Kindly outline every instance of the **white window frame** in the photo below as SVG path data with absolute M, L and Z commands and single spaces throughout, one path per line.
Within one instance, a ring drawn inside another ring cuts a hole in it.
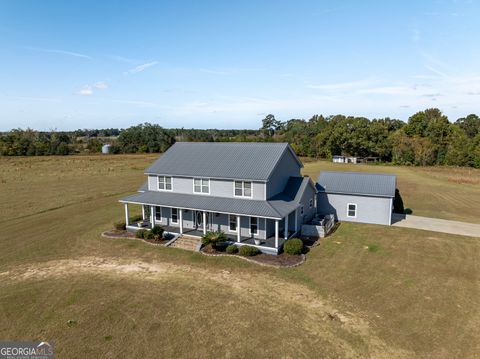
M 234 232 L 236 233 L 238 228 L 237 217 L 236 215 L 229 214 L 228 217 L 228 228 L 229 232 Z M 233 218 L 235 223 L 235 230 L 232 230 L 231 227 L 231 218 Z
M 233 196 L 236 197 L 249 198 L 253 198 L 253 183 L 252 181 L 234 180 L 233 183 Z M 237 195 L 235 192 L 236 188 L 236 183 L 240 183 L 242 184 L 241 189 L 242 193 L 241 195 Z M 248 196 L 245 195 L 245 183 L 250 183 L 250 195 Z
M 179 216 L 179 209 L 177 208 L 171 208 L 171 223 L 178 224 Z M 173 220 L 174 216 L 173 218 L 173 211 L 176 210 L 176 221 Z
M 357 216 L 357 208 L 358 208 L 356 203 L 347 203 L 347 217 L 350 218 L 356 218 Z M 354 206 L 355 208 L 355 214 L 354 216 L 350 216 L 349 211 L 350 213 L 350 206 Z
M 257 217 L 249 217 L 250 220 L 249 225 L 249 231 L 250 235 L 252 235 L 254 236 L 259 234 L 259 218 Z M 255 218 L 257 222 L 256 225 L 256 232 L 252 232 L 251 229 L 252 225 L 251 221 L 252 223 L 252 218 Z
M 173 178 L 170 176 L 157 176 L 157 189 L 160 191 L 173 191 Z M 171 179 L 170 180 L 170 189 L 167 189 L 167 178 Z M 160 188 L 161 181 L 159 180 L 162 178 L 163 178 L 163 182 L 164 188 Z
M 155 206 L 154 209 L 155 207 L 155 211 L 154 220 L 157 221 L 162 222 L 163 214 L 162 207 L 160 206 Z M 161 218 L 157 218 L 157 208 L 159 209 L 160 217 Z
M 210 178 L 194 177 L 192 182 L 193 186 L 193 193 L 200 194 L 209 195 L 210 193 Z M 199 180 L 201 181 L 200 184 L 201 191 L 199 192 L 195 191 L 195 180 Z M 208 192 L 203 192 L 202 190 L 204 186 L 203 185 L 203 181 L 207 181 L 208 185 Z

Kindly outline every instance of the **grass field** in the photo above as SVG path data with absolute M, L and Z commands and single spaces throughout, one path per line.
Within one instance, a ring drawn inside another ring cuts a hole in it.
M 116 199 L 135 190 L 144 180 L 142 170 L 154 159 L 152 155 L 126 156 L 112 156 L 29 158 L 0 158 L 0 339 L 55 340 L 58 358 L 116 357 L 249 357 L 380 357 L 475 358 L 480 351 L 480 243 L 477 239 L 398 228 L 366 225 L 341 224 L 335 233 L 308 253 L 306 263 L 298 268 L 280 270 L 262 267 L 233 258 L 213 258 L 177 249 L 152 247 L 136 240 L 102 238 L 99 233 L 110 228 L 113 221 L 123 218 L 123 209 Z M 370 166 L 338 167 L 326 162 L 306 163 L 304 172 L 315 176 L 320 169 L 353 169 L 396 173 L 405 203 L 415 214 L 478 221 L 479 184 L 475 182 L 478 173 L 463 169 L 426 169 Z M 435 195 L 440 189 L 444 196 Z

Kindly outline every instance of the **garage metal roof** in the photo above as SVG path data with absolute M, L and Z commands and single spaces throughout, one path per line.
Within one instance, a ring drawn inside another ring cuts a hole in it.
M 338 172 L 322 171 L 317 180 L 317 190 L 320 192 L 344 194 L 360 195 L 382 197 L 395 197 L 396 181 L 396 175 L 375 173 L 345 172 Z

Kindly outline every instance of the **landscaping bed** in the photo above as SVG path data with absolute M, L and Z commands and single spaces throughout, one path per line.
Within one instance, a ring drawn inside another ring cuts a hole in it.
M 232 256 L 244 259 L 248 261 L 257 263 L 257 264 L 276 267 L 294 267 L 300 265 L 304 263 L 306 258 L 304 254 L 298 255 L 291 255 L 286 253 L 282 253 L 278 255 L 274 255 L 261 253 L 256 255 L 250 256 L 244 256 L 237 254 L 230 254 L 226 252 L 226 245 L 217 246 L 217 249 L 210 245 L 201 247 L 200 253 L 211 256 Z

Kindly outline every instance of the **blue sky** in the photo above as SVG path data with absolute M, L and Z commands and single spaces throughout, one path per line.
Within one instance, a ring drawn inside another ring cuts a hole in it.
M 407 120 L 411 114 L 429 107 L 438 107 L 453 120 L 473 112 L 480 113 L 480 5 L 478 1 L 190 1 L 45 1 L 2 0 L 0 4 L 0 131 L 13 128 L 58 129 L 124 127 L 143 122 L 157 123 L 165 127 L 228 128 L 258 128 L 261 120 L 267 113 L 274 113 L 278 119 L 307 118 L 314 114 L 341 114 L 364 116 L 371 118 L 388 116 Z

